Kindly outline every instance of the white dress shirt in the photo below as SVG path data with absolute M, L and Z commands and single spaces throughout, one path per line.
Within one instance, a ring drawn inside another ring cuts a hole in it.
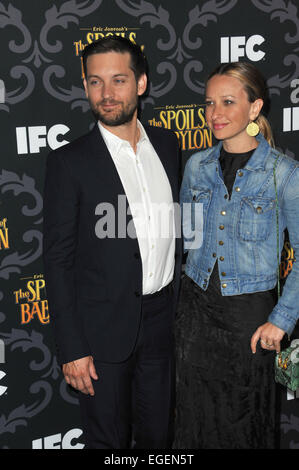
M 124 188 L 131 212 L 135 228 L 141 256 L 143 272 L 143 295 L 151 294 L 160 290 L 171 282 L 173 278 L 174 270 L 175 239 L 173 201 L 171 188 L 166 172 L 141 123 L 137 122 L 140 132 L 140 138 L 137 144 L 136 154 L 129 142 L 118 137 L 98 123 L 100 131 L 111 155 Z

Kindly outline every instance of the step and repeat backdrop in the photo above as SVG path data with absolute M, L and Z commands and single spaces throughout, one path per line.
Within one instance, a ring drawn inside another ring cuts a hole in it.
M 207 75 L 221 62 L 247 60 L 257 65 L 267 78 L 271 101 L 269 116 L 275 136 L 276 146 L 292 158 L 299 159 L 299 0 L 294 0 L 120 0 L 0 0 L 0 121 L 1 143 L 0 194 L 0 449 L 83 449 L 81 426 L 77 395 L 65 383 L 55 356 L 42 260 L 43 185 L 46 159 L 49 152 L 87 132 L 94 123 L 82 85 L 81 52 L 88 43 L 105 36 L 121 35 L 142 46 L 148 59 L 150 74 L 149 90 L 141 105 L 142 121 L 153 126 L 165 127 L 174 131 L 181 145 L 183 165 L 192 153 L 213 145 L 212 134 L 206 126 L 204 114 L 204 85 Z M 295 394 L 282 389 L 279 413 L 281 418 L 280 448 L 299 448 L 299 401 Z M 286 277 L 295 259 L 292 247 L 286 242 L 280 276 Z M 298 327 L 293 335 L 299 337 Z

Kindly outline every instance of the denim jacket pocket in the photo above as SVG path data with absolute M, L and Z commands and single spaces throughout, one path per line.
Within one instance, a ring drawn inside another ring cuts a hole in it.
M 244 197 L 241 202 L 239 217 L 237 228 L 238 237 L 245 241 L 263 241 L 269 237 L 272 225 L 271 222 L 274 215 L 275 207 L 275 199 L 256 197 Z

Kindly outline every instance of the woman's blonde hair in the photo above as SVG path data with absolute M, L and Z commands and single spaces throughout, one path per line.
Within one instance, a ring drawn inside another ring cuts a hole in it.
M 242 83 L 247 94 L 249 102 L 253 102 L 257 99 L 262 99 L 264 103 L 263 109 L 268 102 L 268 91 L 265 79 L 259 71 L 253 64 L 245 62 L 231 62 L 233 63 L 222 64 L 215 69 L 208 77 L 208 82 L 214 75 L 225 75 L 233 77 L 237 79 Z M 274 147 L 274 140 L 270 124 L 266 117 L 261 112 L 255 121 L 258 124 L 260 131 L 271 146 Z

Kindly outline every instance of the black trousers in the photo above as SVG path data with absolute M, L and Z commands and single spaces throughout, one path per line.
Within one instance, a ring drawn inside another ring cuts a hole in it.
M 174 360 L 172 290 L 170 286 L 155 294 L 142 297 L 142 315 L 140 328 L 136 346 L 132 355 L 125 362 L 113 364 L 94 361 L 99 380 L 93 382 L 95 393 L 93 397 L 80 393 L 80 406 L 84 436 L 87 449 L 156 449 L 171 448 L 173 436 L 174 394 Z

